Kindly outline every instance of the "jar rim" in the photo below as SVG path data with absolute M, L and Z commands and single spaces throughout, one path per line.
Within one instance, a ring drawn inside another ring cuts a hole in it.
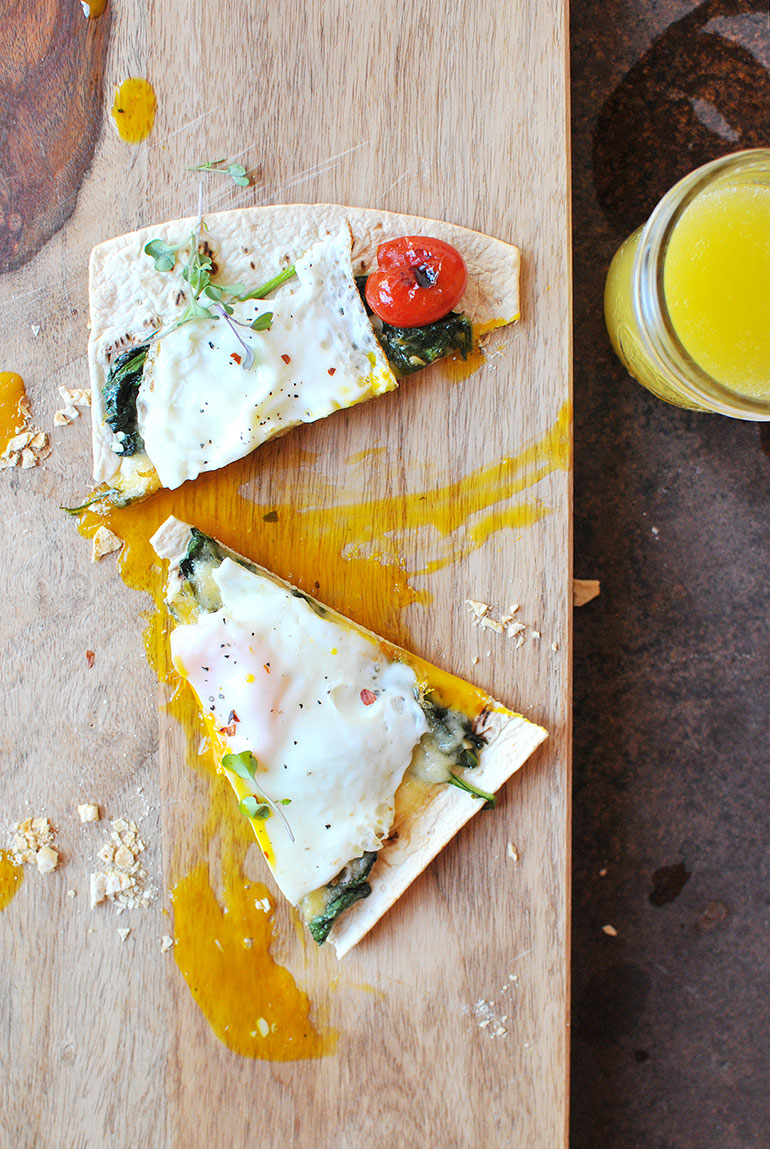
M 704 191 L 737 174 L 764 173 L 770 187 L 770 148 L 756 148 L 730 154 L 709 162 L 690 173 L 673 186 L 659 202 L 643 227 L 632 273 L 632 291 L 634 308 L 638 318 L 640 333 L 646 351 L 661 371 L 675 378 L 677 386 L 693 404 L 736 418 L 770 422 L 770 400 L 747 395 L 729 388 L 711 376 L 688 352 L 677 335 L 666 304 L 663 277 L 665 255 L 673 231 L 687 207 Z

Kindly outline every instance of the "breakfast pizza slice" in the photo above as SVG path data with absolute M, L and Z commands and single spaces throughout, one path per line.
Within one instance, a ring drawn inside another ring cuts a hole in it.
M 194 690 L 219 760 L 253 829 L 276 882 L 319 944 L 330 938 L 340 958 L 363 937 L 442 848 L 479 809 L 496 804 L 495 793 L 547 736 L 542 728 L 513 713 L 479 689 L 394 646 L 181 521 L 169 517 L 151 540 L 158 556 L 169 561 L 166 604 L 176 623 L 170 638 L 174 667 Z
M 481 334 L 519 318 L 519 249 L 467 229 L 417 217 L 330 205 L 292 205 L 241 209 L 146 228 L 100 244 L 91 252 L 89 368 L 91 380 L 94 475 L 116 503 L 125 503 L 162 487 L 173 488 L 205 471 L 221 468 L 298 424 L 311 422 L 396 388 L 399 379 L 450 354 L 466 357 Z

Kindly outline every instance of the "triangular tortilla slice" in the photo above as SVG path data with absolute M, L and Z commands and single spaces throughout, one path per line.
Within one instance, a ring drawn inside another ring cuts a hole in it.
M 377 659 L 411 669 L 422 692 L 463 714 L 484 737 L 476 766 L 459 773 L 476 787 L 494 794 L 523 764 L 548 733 L 502 705 L 481 690 L 395 646 L 301 592 L 268 571 L 215 543 L 219 553 L 216 562 L 231 572 L 245 567 L 255 581 L 249 584 L 248 594 L 259 594 L 262 580 L 267 594 L 277 590 L 323 618 L 332 630 L 377 647 Z M 390 823 L 380 835 L 382 844 L 368 879 L 371 893 L 345 910 L 332 926 L 329 938 L 341 958 L 362 938 L 466 822 L 483 807 L 484 802 L 450 785 L 417 783 L 407 775 L 397 788 Z M 171 517 L 159 529 L 151 541 L 158 555 L 169 562 L 167 597 L 179 627 L 201 626 L 200 619 L 228 618 L 225 608 L 208 605 L 203 616 L 190 590 L 190 546 L 198 531 Z M 236 723 L 232 700 L 220 694 L 206 701 L 198 700 L 220 755 L 235 749 Z M 239 799 L 251 791 L 229 770 L 228 777 Z M 251 821 L 261 846 L 266 849 L 261 829 L 265 822 Z M 374 694 L 364 689 L 360 694 L 365 706 L 374 700 Z M 296 663 L 296 676 L 301 677 L 306 669 L 301 656 Z M 259 642 L 259 632 L 249 617 L 248 631 Z M 282 833 L 277 817 L 271 820 L 272 833 Z M 287 804 L 287 818 L 297 820 L 291 805 Z M 318 772 L 323 769 L 323 752 L 319 750 Z M 268 624 L 275 635 L 275 620 L 271 615 Z M 219 708 L 216 720 L 208 704 Z M 223 638 L 233 632 L 223 624 Z M 204 670 L 209 671 L 208 645 Z M 271 865 L 270 842 L 265 853 Z M 411 748 L 401 771 L 410 762 Z M 315 714 L 315 696 L 309 700 Z M 303 842 L 298 840 L 295 848 L 302 850 Z M 178 666 L 185 678 L 185 667 Z M 359 721 L 362 711 L 352 719 Z
M 216 283 L 241 284 L 253 289 L 306 255 L 319 240 L 339 235 L 346 228 L 352 237 L 352 273 L 359 275 L 374 268 L 378 243 L 407 234 L 427 235 L 453 244 L 464 257 L 468 270 L 467 290 L 455 309 L 470 318 L 476 336 L 519 319 L 519 250 L 514 246 L 470 230 L 439 221 L 369 209 L 322 204 L 299 204 L 239 209 L 205 215 L 206 230 L 202 234 L 214 262 L 213 278 Z M 131 478 L 132 462 L 120 454 L 120 441 L 105 420 L 103 389 L 112 362 L 123 352 L 179 319 L 187 288 L 181 274 L 187 249 L 181 248 L 174 271 L 158 272 L 143 249 L 154 238 L 174 246 L 185 240 L 198 223 L 194 217 L 157 224 L 105 242 L 92 249 L 90 264 L 90 314 L 89 369 L 91 382 L 94 471 L 95 480 L 125 489 Z M 263 442 L 300 422 L 308 422 L 396 387 L 398 382 L 372 332 L 359 299 L 349 301 L 359 332 L 364 326 L 362 351 L 371 366 L 359 374 L 354 387 L 314 409 L 311 401 L 282 425 L 266 425 Z M 260 444 L 252 438 L 240 453 L 244 455 Z M 291 283 L 279 289 L 274 298 L 278 304 L 282 293 L 292 289 Z M 256 385 L 256 373 L 244 372 L 249 385 Z

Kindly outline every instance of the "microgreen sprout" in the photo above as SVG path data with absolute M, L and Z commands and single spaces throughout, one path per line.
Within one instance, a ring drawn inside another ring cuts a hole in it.
M 496 795 L 487 792 L 469 782 L 455 774 L 451 772 L 447 782 L 479 799 L 483 799 L 485 803 L 485 808 L 493 809 L 496 805 L 497 800 Z
M 229 175 L 238 186 L 245 187 L 250 186 L 251 181 L 244 166 L 236 163 L 228 163 L 226 167 L 220 166 L 226 163 L 226 159 L 218 159 L 187 168 L 188 171 L 212 172 Z
M 154 266 L 156 271 L 163 272 L 171 271 L 175 265 L 176 261 L 176 255 L 180 247 L 184 246 L 184 242 L 174 246 L 166 244 L 163 240 L 156 238 L 148 243 L 144 248 L 144 252 L 154 260 Z
M 263 299 L 297 274 L 294 265 L 286 268 L 258 287 L 250 290 L 242 283 L 226 284 L 212 282 L 213 262 L 209 254 L 201 249 L 200 233 L 206 226 L 202 216 L 202 187 L 199 192 L 199 210 L 197 222 L 188 238 L 175 245 L 169 244 L 159 238 L 149 241 L 143 252 L 153 259 L 155 270 L 164 273 L 172 271 L 176 263 L 177 254 L 182 248 L 189 247 L 189 255 L 181 275 L 189 287 L 187 304 L 179 318 L 171 325 L 156 332 L 151 339 L 157 338 L 179 326 L 192 320 L 206 318 L 212 319 L 221 318 L 227 322 L 244 351 L 241 368 L 249 371 L 255 360 L 254 351 L 237 332 L 237 326 L 248 328 L 256 332 L 270 330 L 273 318 L 273 312 L 265 312 L 249 324 L 233 319 L 233 304 L 253 299 Z M 192 170 L 221 170 L 212 166 L 224 162 L 219 160 Z
M 244 340 L 238 332 L 237 327 L 244 326 L 231 318 L 232 309 L 221 303 L 214 303 L 213 308 L 226 322 L 244 351 L 244 357 L 241 365 L 244 370 L 250 370 L 254 363 L 255 359 L 255 354 L 253 348 L 248 344 Z
M 295 842 L 295 838 L 288 821 L 280 807 L 291 803 L 291 799 L 282 799 L 277 802 L 272 799 L 257 782 L 256 773 L 258 766 L 257 760 L 249 750 L 238 754 L 226 753 L 222 759 L 222 766 L 249 784 L 260 788 L 261 795 L 247 795 L 239 803 L 239 811 L 247 817 L 261 820 L 269 817 L 271 812 L 277 813 L 282 821 L 291 841 Z
M 106 488 L 108 489 L 98 490 L 90 495 L 83 503 L 75 507 L 70 507 L 60 506 L 60 509 L 73 516 L 78 514 L 96 504 L 100 502 L 108 500 L 115 505 L 119 505 L 115 497 L 124 495 L 118 488 Z
M 238 808 L 242 815 L 259 820 L 267 819 L 271 815 L 271 810 L 268 804 L 264 802 L 258 802 L 257 798 L 253 795 L 249 795 L 240 800 Z

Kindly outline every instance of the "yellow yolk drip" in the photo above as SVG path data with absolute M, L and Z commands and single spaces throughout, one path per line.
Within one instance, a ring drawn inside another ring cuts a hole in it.
M 126 80 L 116 89 L 111 114 L 116 124 L 118 133 L 125 142 L 132 144 L 138 144 L 149 136 L 153 128 L 156 109 L 156 98 L 152 86 L 143 78 L 132 77 Z
M 6 450 L 10 441 L 25 428 L 29 413 L 29 409 L 23 380 L 21 376 L 14 372 L 0 372 L 0 455 Z
M 104 14 L 107 4 L 107 0 L 81 0 L 81 5 L 85 15 L 88 19 L 93 20 L 97 19 Z
M 23 867 L 15 862 L 7 851 L 0 849 L 0 911 L 6 907 L 17 893 L 23 879 Z

